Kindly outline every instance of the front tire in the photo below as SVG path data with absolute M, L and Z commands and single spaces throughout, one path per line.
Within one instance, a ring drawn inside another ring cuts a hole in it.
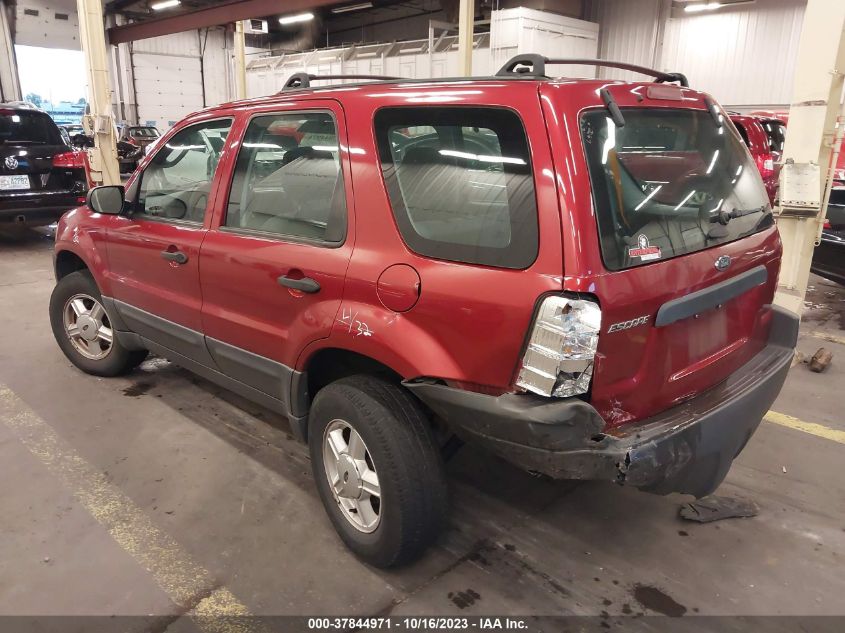
M 93 278 L 88 271 L 77 271 L 67 275 L 59 281 L 52 292 L 49 309 L 51 325 L 55 339 L 65 355 L 76 367 L 89 374 L 108 377 L 124 374 L 142 362 L 149 353 L 145 350 L 129 350 L 122 346 L 117 338 L 109 317 L 105 310 L 100 292 Z
M 346 545 L 363 560 L 375 566 L 384 568 L 409 562 L 420 555 L 439 535 L 447 515 L 447 485 L 443 464 L 424 413 L 418 402 L 400 386 L 377 377 L 361 375 L 338 380 L 319 391 L 314 399 L 309 418 L 309 443 L 313 473 L 322 501 L 336 530 Z

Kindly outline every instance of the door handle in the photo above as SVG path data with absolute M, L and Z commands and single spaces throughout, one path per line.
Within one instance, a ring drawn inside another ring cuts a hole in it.
M 161 252 L 161 257 L 166 260 L 174 262 L 178 264 L 185 264 L 188 260 L 188 256 L 184 253 L 180 251 L 172 251 L 166 250 Z
M 307 277 L 296 279 L 284 275 L 277 278 L 277 282 L 281 285 L 307 293 L 315 293 L 319 291 L 321 287 L 319 283 L 315 280 Z

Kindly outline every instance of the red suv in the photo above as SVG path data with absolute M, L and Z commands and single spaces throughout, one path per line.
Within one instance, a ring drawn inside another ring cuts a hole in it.
M 312 77 L 297 74 L 278 95 L 222 105 L 193 114 L 175 126 L 142 162 L 126 187 L 96 187 L 86 205 L 66 214 L 58 227 L 51 323 L 60 348 L 82 370 L 102 377 L 127 372 L 151 351 L 287 416 L 296 435 L 309 443 L 315 480 L 328 514 L 346 544 L 365 560 L 382 567 L 410 560 L 434 540 L 446 517 L 447 491 L 442 454 L 454 437 L 477 443 L 525 469 L 557 478 L 609 480 L 658 493 L 708 494 L 718 486 L 783 385 L 797 337 L 797 318 L 772 305 L 782 249 L 760 174 L 726 116 L 710 97 L 686 87 L 684 76 L 617 64 L 651 74 L 658 81 L 638 83 L 548 79 L 544 68 L 555 61 L 532 55 L 512 59 L 495 77 L 431 81 L 379 80 L 335 87 L 311 88 Z

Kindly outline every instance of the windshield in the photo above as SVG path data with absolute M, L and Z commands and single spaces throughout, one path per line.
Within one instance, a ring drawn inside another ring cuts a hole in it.
M 632 267 L 697 251 L 747 236 L 773 224 L 768 198 L 758 171 L 741 140 L 724 122 L 718 123 L 706 110 L 636 109 L 623 109 L 624 127 L 616 125 L 607 110 L 592 110 L 582 115 L 581 130 L 589 167 L 604 262 L 611 271 Z
M 128 134 L 133 137 L 142 138 L 155 138 L 159 136 L 158 130 L 156 128 L 148 127 L 134 127 L 129 129 Z
M 35 111 L 0 109 L 0 144 L 37 144 L 60 145 L 64 144 L 57 126 L 48 115 Z

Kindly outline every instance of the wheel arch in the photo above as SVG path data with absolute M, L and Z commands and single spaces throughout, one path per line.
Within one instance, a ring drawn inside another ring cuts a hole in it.
M 61 249 L 56 252 L 54 266 L 54 270 L 56 281 L 60 281 L 61 279 L 74 272 L 85 270 L 90 272 L 90 268 L 83 258 L 73 251 L 65 249 Z
M 382 362 L 370 356 L 341 347 L 325 347 L 315 351 L 306 359 L 303 367 L 309 400 L 313 398 L 318 391 L 330 383 L 348 376 L 358 374 L 380 375 L 398 383 L 402 380 L 401 374 L 393 368 Z

